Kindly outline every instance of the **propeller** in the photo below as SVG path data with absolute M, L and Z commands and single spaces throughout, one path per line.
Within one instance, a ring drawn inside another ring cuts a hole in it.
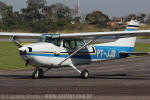
M 31 59 L 29 59 L 26 55 L 27 52 L 25 50 L 25 59 L 26 63 L 25 66 L 27 67 L 29 64 Z M 28 47 L 30 53 L 31 51 L 32 53 L 32 48 L 30 47 Z
M 26 62 L 25 66 L 28 66 L 30 62 L 31 58 L 30 60 L 27 56 L 27 52 L 32 52 L 32 48 L 30 47 L 25 48 L 21 47 L 22 48 L 19 48 L 20 53 L 24 55 L 24 58 Z
M 13 42 L 18 46 L 20 53 L 24 55 L 25 60 L 26 64 L 25 65 L 27 68 L 28 64 L 29 66 L 30 60 L 27 56 L 27 54 L 26 56 L 28 50 L 28 52 L 32 52 L 32 48 L 30 47 L 29 46 L 27 51 L 27 49 L 23 49 L 23 46 L 19 40 L 17 40 L 16 36 L 13 36 L 12 39 Z
M 24 59 L 26 63 L 25 64 L 26 68 L 27 67 L 30 61 L 27 56 L 26 53 L 27 55 L 27 51 L 26 50 L 22 50 L 22 47 L 20 48 L 19 49 L 20 54 L 24 56 Z

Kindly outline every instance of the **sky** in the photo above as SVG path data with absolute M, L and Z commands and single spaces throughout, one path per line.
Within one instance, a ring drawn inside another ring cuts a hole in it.
M 91 13 L 92 11 L 99 10 L 103 12 L 109 16 L 112 17 L 116 16 L 117 17 L 125 16 L 132 13 L 138 14 L 143 13 L 150 14 L 150 0 L 80 0 L 80 9 L 81 13 L 88 14 L 86 13 Z M 11 5 L 13 6 L 15 11 L 19 11 L 22 8 L 26 8 L 26 0 L 0 0 L 1 1 L 7 4 L 7 5 Z M 72 8 L 74 8 L 74 6 L 75 0 L 47 0 L 48 5 L 54 4 L 57 3 L 62 3 Z

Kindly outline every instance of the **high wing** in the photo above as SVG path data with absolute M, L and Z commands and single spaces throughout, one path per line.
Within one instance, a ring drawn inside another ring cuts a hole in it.
M 77 38 L 78 39 L 82 39 L 95 38 L 105 36 L 132 36 L 130 37 L 135 36 L 139 36 L 150 35 L 150 30 L 140 30 L 136 31 L 119 31 L 105 32 L 94 32 L 80 33 L 73 33 L 61 34 L 60 37 L 63 38 L 69 38 L 73 39 Z
M 24 37 L 38 37 L 42 35 L 39 33 L 20 33 L 6 32 L 0 32 L 0 36 L 11 36 Z
M 120 31 L 104 32 L 92 32 L 76 33 L 68 33 L 60 34 L 60 38 L 69 39 L 90 39 L 94 38 L 93 39 L 104 36 L 137 36 L 150 35 L 150 30 L 140 30 L 136 31 Z M 4 32 L 0 32 L 0 36 L 10 36 L 25 37 L 39 37 L 43 34 L 37 33 L 14 33 Z

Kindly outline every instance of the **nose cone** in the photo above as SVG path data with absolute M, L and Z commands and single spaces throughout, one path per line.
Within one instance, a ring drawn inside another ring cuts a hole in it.
M 28 48 L 26 47 L 21 47 L 20 46 L 19 51 L 24 52 L 26 51 L 27 53 Z

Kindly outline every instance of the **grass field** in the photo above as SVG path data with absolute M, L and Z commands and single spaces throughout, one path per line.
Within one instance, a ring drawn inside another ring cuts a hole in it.
M 136 42 L 135 48 L 135 52 L 150 52 L 150 44 L 137 43 Z
M 4 68 L 8 69 L 7 68 L 11 69 L 20 68 L 24 68 L 25 67 L 25 63 L 21 58 L 19 55 L 18 50 L 18 49 L 14 43 L 8 42 L 0 42 L 0 69 L 6 69 Z
M 18 49 L 14 43 L 10 42 L 0 42 L 0 69 L 11 69 L 22 68 L 26 68 L 25 63 L 21 58 L 19 55 L 18 50 Z M 150 52 L 150 44 L 138 44 L 140 43 L 136 44 L 135 51 L 140 52 Z

